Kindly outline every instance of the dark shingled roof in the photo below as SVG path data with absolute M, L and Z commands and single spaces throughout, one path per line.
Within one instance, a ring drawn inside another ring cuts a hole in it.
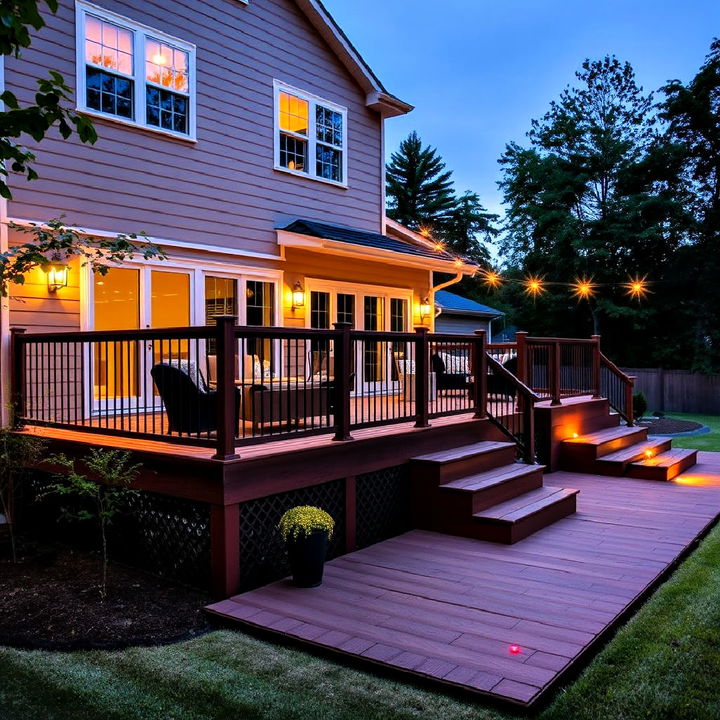
M 505 314 L 496 309 L 444 290 L 440 290 L 435 293 L 435 302 L 444 310 L 452 314 L 461 313 L 501 316 Z
M 444 251 L 438 251 L 378 233 L 369 232 L 321 222 L 312 220 L 298 219 L 281 229 L 285 231 L 336 241 L 410 255 L 452 262 L 456 257 Z

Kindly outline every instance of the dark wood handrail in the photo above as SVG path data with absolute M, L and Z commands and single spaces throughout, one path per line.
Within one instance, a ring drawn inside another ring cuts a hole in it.
M 617 378 L 623 387 L 623 403 L 617 402 L 610 392 L 607 393 L 610 406 L 625 419 L 628 426 L 634 426 L 634 410 L 633 395 L 635 378 L 627 374 L 619 368 L 608 358 L 600 351 L 599 356 L 601 367 L 605 368 Z

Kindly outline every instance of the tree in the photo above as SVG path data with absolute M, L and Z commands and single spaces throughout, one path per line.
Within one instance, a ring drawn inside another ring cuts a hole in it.
M 391 159 L 387 167 L 387 180 L 388 216 L 406 226 L 416 230 L 426 227 L 432 229 L 443 223 L 457 204 L 451 178 L 453 172 L 444 170 L 446 166 L 435 149 L 429 146 L 424 147 L 417 133 L 413 131 L 400 145 L 399 150 L 391 155 Z
M 693 369 L 709 372 L 720 370 L 720 320 L 717 309 L 720 305 L 720 285 L 717 281 L 720 274 L 720 41 L 715 38 L 703 64 L 693 79 L 685 85 L 677 79 L 660 88 L 664 98 L 660 105 L 660 116 L 667 124 L 665 139 L 668 145 L 675 147 L 681 158 L 683 186 L 689 190 L 688 207 L 695 220 L 691 235 L 693 245 L 683 248 L 681 260 L 677 268 L 681 279 L 692 278 L 692 282 L 681 282 L 684 303 L 679 308 L 684 328 L 688 331 L 687 346 L 692 348 Z
M 97 238 L 86 234 L 76 228 L 64 225 L 62 219 L 53 219 L 42 225 L 32 223 L 28 226 L 10 225 L 14 230 L 32 235 L 32 240 L 27 243 L 15 246 L 0 254 L 0 297 L 7 297 L 11 284 L 24 284 L 26 274 L 34 268 L 57 264 L 64 264 L 73 258 L 79 257 L 84 265 L 89 265 L 94 273 L 106 274 L 110 266 L 121 263 L 138 255 L 147 260 L 154 259 L 163 260 L 167 257 L 161 248 L 147 240 L 145 234 L 121 233 L 111 238 Z
M 21 106 L 15 95 L 9 89 L 0 94 L 0 99 L 8 109 L 0 112 L 0 196 L 10 199 L 11 193 L 6 180 L 10 170 L 23 174 L 31 181 L 38 176 L 32 165 L 35 154 L 18 142 L 25 134 L 39 143 L 52 127 L 57 127 L 62 137 L 66 139 L 75 131 L 82 142 L 95 143 L 97 135 L 90 119 L 64 107 L 63 103 L 71 101 L 71 91 L 60 74 L 51 70 L 48 78 L 38 79 L 38 91 L 35 95 L 35 103 Z M 40 0 L 1 0 L 0 5 L 0 54 L 18 56 L 23 48 L 27 48 L 31 43 L 30 29 L 39 30 L 46 24 L 40 12 Z M 58 0 L 43 0 L 52 13 L 57 12 Z
M 449 213 L 438 229 L 436 235 L 451 250 L 482 265 L 488 265 L 490 256 L 487 245 L 492 242 L 498 232 L 494 225 L 497 220 L 498 216 L 487 211 L 480 202 L 479 195 L 468 190 L 456 200 L 456 205 Z
M 503 248 L 511 264 L 524 271 L 545 276 L 548 281 L 571 282 L 577 277 L 593 277 L 597 282 L 622 283 L 630 274 L 643 273 L 660 280 L 669 262 L 686 238 L 687 220 L 682 201 L 671 189 L 677 187 L 677 155 L 663 143 L 656 132 L 652 96 L 637 85 L 632 67 L 610 56 L 597 61 L 586 60 L 577 74 L 577 85 L 565 89 L 542 119 L 533 121 L 529 134 L 530 148 L 510 143 L 500 161 L 503 169 L 502 188 L 507 209 Z M 585 334 L 609 330 L 609 344 L 620 353 L 628 351 L 623 336 L 649 327 L 658 308 L 635 307 L 618 291 L 601 293 L 596 299 L 583 300 L 588 312 L 578 317 L 576 301 L 548 297 L 535 302 L 516 294 L 514 300 L 524 306 L 526 315 L 533 315 L 538 304 L 543 306 L 543 332 L 566 333 L 570 327 Z
M 69 519 L 95 522 L 99 531 L 101 543 L 102 571 L 100 593 L 102 600 L 107 594 L 108 548 L 107 530 L 119 513 L 127 509 L 130 497 L 138 492 L 130 488 L 140 471 L 141 465 L 130 463 L 130 453 L 125 451 L 93 448 L 83 461 L 91 475 L 87 475 L 78 470 L 76 461 L 62 454 L 49 458 L 47 462 L 60 466 L 63 472 L 57 474 L 55 482 L 49 485 L 43 495 L 58 495 L 76 500 L 74 506 L 61 508 L 63 516 Z M 83 504 L 82 500 L 90 500 L 88 505 Z

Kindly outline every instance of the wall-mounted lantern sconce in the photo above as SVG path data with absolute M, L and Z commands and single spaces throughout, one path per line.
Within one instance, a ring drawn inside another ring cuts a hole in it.
M 47 274 L 48 290 L 50 293 L 54 293 L 58 290 L 68 286 L 69 267 L 64 264 L 52 264 L 46 267 Z
M 299 281 L 294 284 L 292 292 L 292 310 L 304 307 L 305 303 L 305 298 L 304 289 Z
M 428 297 L 425 297 L 422 301 L 420 305 L 420 312 L 421 321 L 424 325 L 426 321 L 430 316 L 432 311 L 432 306 Z

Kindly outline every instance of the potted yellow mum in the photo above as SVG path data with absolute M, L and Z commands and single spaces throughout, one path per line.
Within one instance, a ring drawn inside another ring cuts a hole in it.
M 319 508 L 311 506 L 297 506 L 285 512 L 277 526 L 287 547 L 289 561 L 293 577 L 293 583 L 299 587 L 315 587 L 321 584 L 323 575 L 324 563 L 329 541 L 334 531 L 334 520 L 328 513 Z

